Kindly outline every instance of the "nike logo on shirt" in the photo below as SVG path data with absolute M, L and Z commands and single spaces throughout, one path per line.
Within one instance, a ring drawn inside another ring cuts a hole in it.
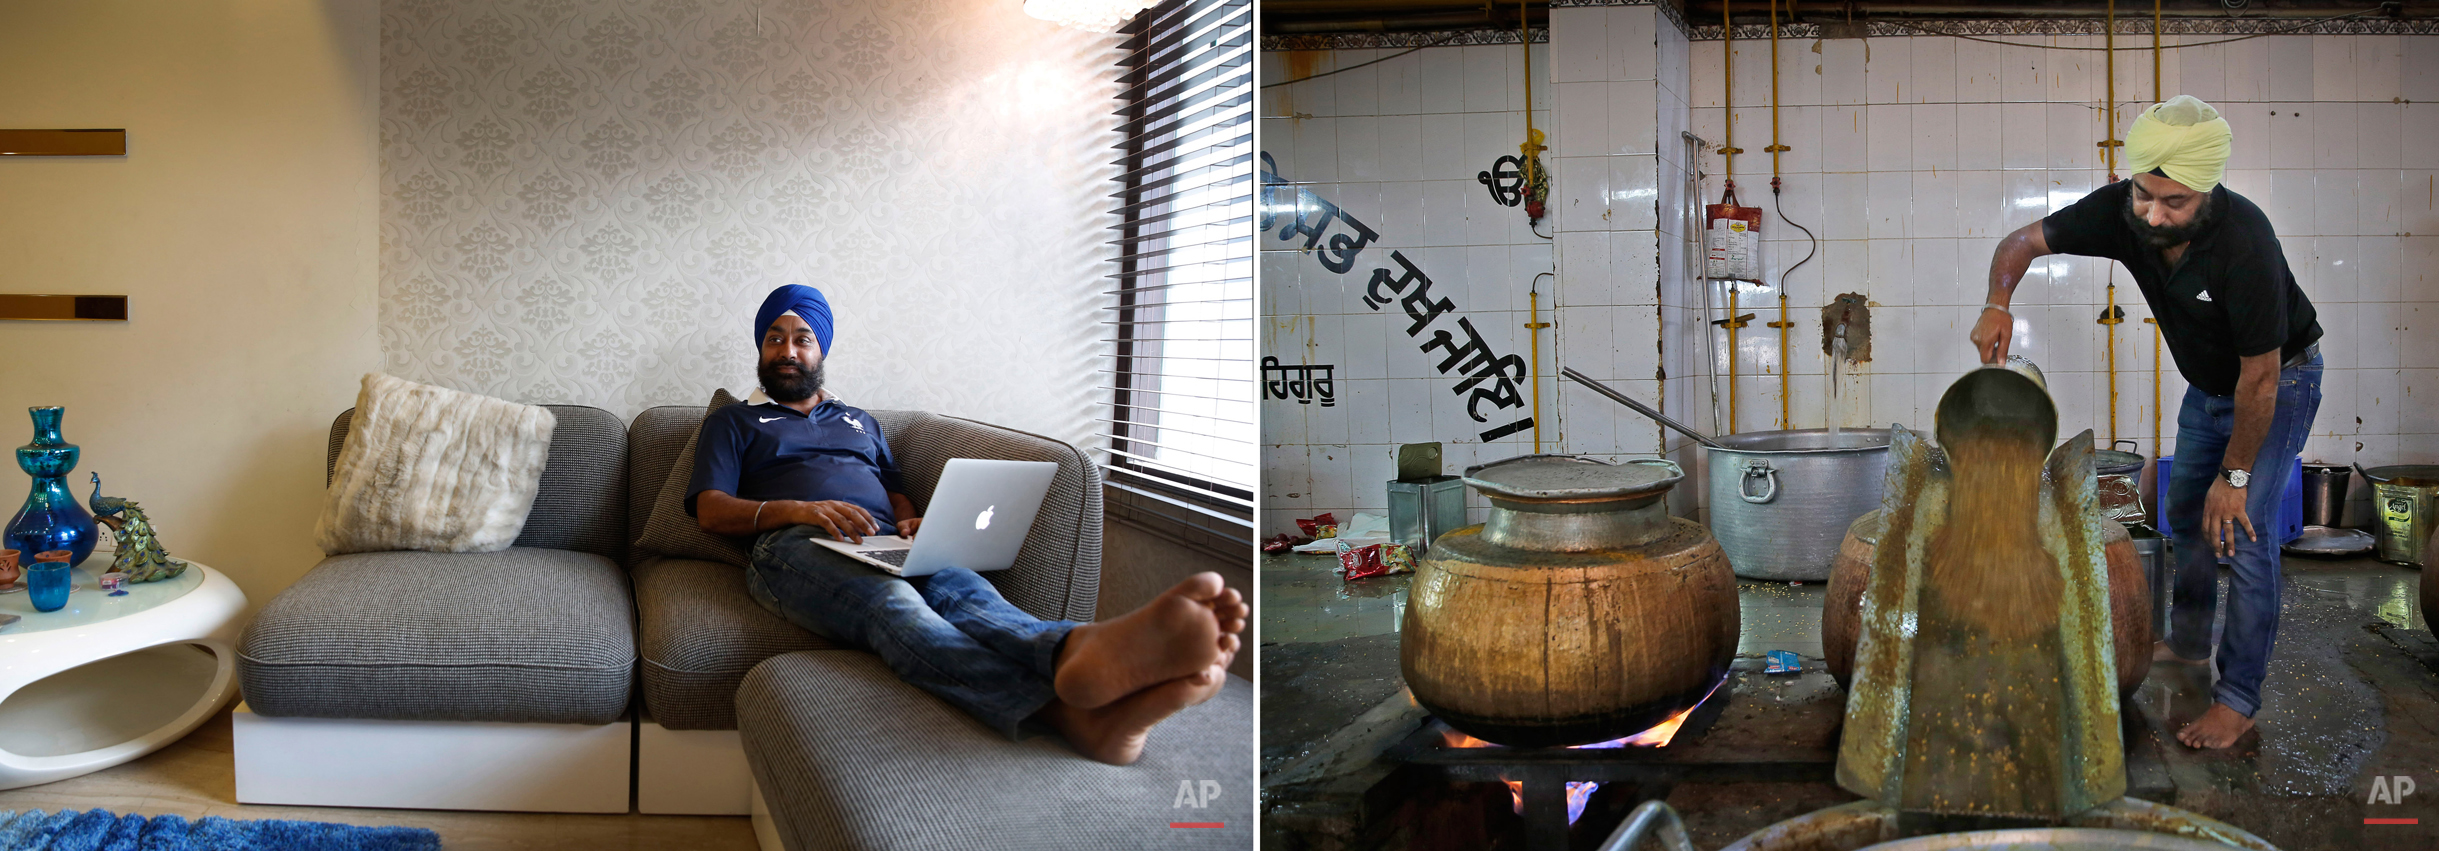
M 764 417 L 759 419 L 760 422 L 765 423 L 781 419 L 783 417 Z

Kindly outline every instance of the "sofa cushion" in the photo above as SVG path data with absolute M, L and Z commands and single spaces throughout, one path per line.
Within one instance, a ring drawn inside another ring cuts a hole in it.
M 791 849 L 1038 849 L 1247 848 L 1253 844 L 1253 719 L 1250 684 L 1232 677 L 1217 697 L 1169 718 L 1151 732 L 1142 759 L 1132 766 L 1108 766 L 1077 755 L 1055 734 L 1016 742 L 899 679 L 875 656 L 853 650 L 788 653 L 765 662 L 747 676 L 738 693 L 739 728 L 749 764 L 786 846 Z M 1202 807 L 1179 807 L 1180 784 L 1190 784 L 1199 799 L 1205 780 L 1218 783 L 1219 794 Z M 1172 821 L 1220 822 L 1221 829 L 1175 830 Z
M 450 554 L 404 551 L 342 555 L 327 559 L 261 609 L 240 642 L 237 667 L 244 698 L 261 715 L 369 719 L 603 724 L 622 718 L 630 699 L 635 659 L 633 608 L 625 571 L 604 556 L 558 549 L 514 548 L 495 554 Z
M 573 550 L 619 559 L 626 555 L 628 536 L 626 427 L 615 416 L 599 408 L 571 405 L 544 405 L 558 420 L 533 506 L 513 546 Z M 327 443 L 326 478 L 332 474 L 356 412 L 351 408 L 334 418 Z
M 548 409 L 435 385 L 423 384 L 376 372 L 363 376 L 354 433 L 346 439 L 315 526 L 316 544 L 327 554 L 405 550 L 470 553 L 496 552 L 512 547 L 532 508 L 557 419 Z
M 642 692 L 645 708 L 662 727 L 679 730 L 732 730 L 736 728 L 735 691 L 752 667 L 771 657 L 794 651 L 837 648 L 835 644 L 763 609 L 747 592 L 743 570 L 731 565 L 698 560 L 650 556 L 632 570 L 637 605 Z
M 749 563 L 751 542 L 743 538 L 715 534 L 701 529 L 696 518 L 685 510 L 686 489 L 693 478 L 695 449 L 702 421 L 709 413 L 738 402 L 724 389 L 719 389 L 695 419 L 668 470 L 659 483 L 651 510 L 634 544 L 638 548 L 668 556 L 725 563 L 742 568 Z

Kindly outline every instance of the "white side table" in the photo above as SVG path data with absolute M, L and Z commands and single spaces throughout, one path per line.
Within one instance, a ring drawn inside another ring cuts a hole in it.
M 234 654 L 247 599 L 225 575 L 196 563 L 175 579 L 129 585 L 125 596 L 107 596 L 94 578 L 110 564 L 106 549 L 72 571 L 75 588 L 66 607 L 56 612 L 36 613 L 26 592 L 0 595 L 0 612 L 22 618 L 0 630 L 0 789 L 13 789 L 82 775 L 141 757 L 185 736 L 221 707 L 235 693 Z

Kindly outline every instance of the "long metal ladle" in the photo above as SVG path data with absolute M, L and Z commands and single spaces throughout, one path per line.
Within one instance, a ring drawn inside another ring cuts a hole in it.
M 1711 448 L 1720 449 L 1727 448 L 1709 436 L 1685 425 L 1648 406 L 1569 367 L 1562 367 L 1562 375 L 1584 385 L 1614 401 L 1621 403 L 1653 419 L 1663 425 L 1680 432 Z

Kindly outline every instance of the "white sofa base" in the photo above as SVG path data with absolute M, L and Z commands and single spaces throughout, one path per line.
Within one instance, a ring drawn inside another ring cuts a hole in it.
M 787 851 L 776 828 L 775 822 L 768 809 L 767 804 L 758 787 L 749 781 L 751 806 L 751 823 L 760 851 Z
M 531 812 L 628 813 L 635 726 L 625 721 L 604 725 L 433 722 L 270 717 L 258 716 L 242 703 L 233 711 L 236 796 L 239 803 L 353 807 Z
M 670 730 L 647 718 L 638 723 L 636 797 L 638 813 L 650 814 L 742 816 L 752 814 L 753 783 L 738 731 Z

